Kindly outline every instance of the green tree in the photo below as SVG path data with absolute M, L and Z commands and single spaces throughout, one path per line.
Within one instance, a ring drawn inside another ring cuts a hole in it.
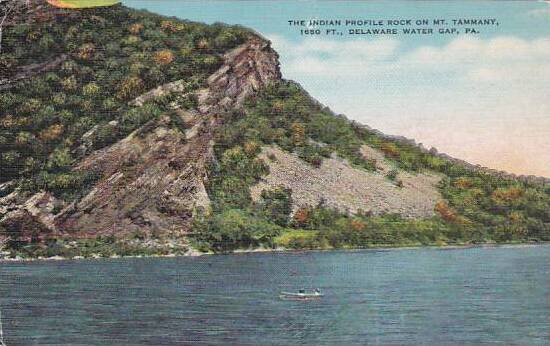
M 260 209 L 263 215 L 269 220 L 280 226 L 285 227 L 289 224 L 289 217 L 292 210 L 292 205 L 291 190 L 283 187 L 280 187 L 272 190 L 263 190 L 261 194 Z

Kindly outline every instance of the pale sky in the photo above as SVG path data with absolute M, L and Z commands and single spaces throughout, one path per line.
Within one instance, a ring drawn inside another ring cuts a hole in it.
M 146 8 L 153 12 L 209 23 L 223 22 L 251 27 L 271 40 L 279 53 L 283 77 L 299 82 L 316 98 L 336 112 L 389 134 L 405 136 L 461 159 L 514 173 L 550 176 L 550 4 L 546 2 L 462 2 L 397 2 L 321 1 L 245 1 L 123 0 L 126 5 L 138 8 Z M 311 38 L 299 35 L 299 29 L 288 26 L 289 19 L 408 19 L 427 18 L 461 19 L 496 18 L 499 26 L 481 27 L 479 35 L 377 36 L 323 36 Z

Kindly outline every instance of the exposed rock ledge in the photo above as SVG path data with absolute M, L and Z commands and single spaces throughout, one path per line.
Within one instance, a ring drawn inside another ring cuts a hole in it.
M 28 79 L 36 75 L 44 73 L 53 69 L 57 67 L 65 61 L 67 60 L 67 54 L 63 54 L 49 61 L 42 63 L 28 65 L 20 67 L 17 71 L 15 75 L 8 78 L 4 78 L 1 74 L 2 71 L 0 69 L 0 91 L 3 91 L 12 88 L 20 82 Z
M 0 226 L 8 227 L 12 231 L 31 234 L 35 229 L 48 230 L 47 234 L 58 237 L 68 234 L 79 237 L 91 237 L 101 234 L 112 234 L 119 235 L 138 230 L 145 233 L 158 235 L 162 234 L 183 235 L 189 230 L 194 211 L 198 208 L 208 208 L 209 202 L 205 187 L 208 163 L 213 159 L 212 148 L 212 134 L 223 112 L 235 107 L 240 107 L 244 99 L 270 82 L 281 78 L 277 53 L 271 49 L 269 42 L 255 36 L 248 42 L 224 55 L 224 64 L 208 80 L 208 88 L 198 91 L 199 110 L 177 110 L 188 130 L 183 134 L 171 122 L 168 116 L 150 122 L 120 141 L 106 148 L 94 152 L 77 165 L 76 170 L 96 172 L 101 178 L 86 196 L 55 214 L 54 208 L 42 208 L 38 214 L 27 207 L 31 201 L 45 197 L 44 192 L 29 198 L 15 193 L 0 199 Z M 181 92 L 177 82 L 156 89 L 138 98 L 134 105 L 140 105 L 148 99 L 170 92 Z
M 259 38 L 254 38 L 224 55 L 224 64 L 207 79 L 208 88 L 202 90 L 197 93 L 199 100 L 201 113 L 205 113 L 221 106 L 226 107 L 235 105 L 240 106 L 246 97 L 272 81 L 281 79 L 281 75 L 277 53 L 270 47 L 270 43 Z M 183 79 L 162 85 L 132 100 L 129 105 L 141 106 L 146 102 L 152 99 L 174 93 L 183 93 L 185 84 Z

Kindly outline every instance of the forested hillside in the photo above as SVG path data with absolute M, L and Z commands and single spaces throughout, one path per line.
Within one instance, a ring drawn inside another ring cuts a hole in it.
M 220 24 L 206 25 L 130 9 L 121 5 L 77 10 L 55 8 L 39 0 L 9 20 L 4 32 L 0 60 L 0 242 L 6 256 L 96 256 L 191 253 L 192 249 L 217 252 L 256 248 L 322 248 L 523 242 L 550 240 L 550 186 L 545 179 L 526 179 L 498 174 L 427 151 L 409 141 L 389 137 L 333 113 L 313 99 L 297 83 L 281 79 L 277 57 L 267 41 L 248 29 Z
M 296 248 L 363 247 L 382 245 L 414 245 L 533 241 L 550 241 L 550 185 L 542 183 L 530 183 L 522 179 L 503 177 L 475 170 L 425 151 L 415 145 L 388 138 L 333 113 L 316 102 L 299 86 L 293 82 L 282 81 L 266 89 L 247 103 L 242 112 L 229 118 L 218 134 L 217 155 L 222 160 L 214 167 L 210 193 L 215 211 L 213 216 L 199 225 L 200 239 L 209 247 L 223 249 L 267 243 L 272 246 L 280 246 Z M 314 167 L 334 154 L 346 159 L 357 169 L 383 173 L 399 190 L 404 188 L 400 176 L 408 173 L 415 175 L 432 171 L 441 177 L 437 186 L 442 198 L 434 204 L 434 217 L 420 219 L 404 217 L 395 211 L 374 215 L 368 210 L 359 211 L 353 215 L 328 207 L 323 203 L 300 208 L 290 216 L 292 208 L 292 191 L 283 188 L 264 192 L 259 201 L 253 202 L 248 190 L 268 172 L 265 161 L 258 162 L 257 156 L 262 146 L 273 144 L 296 155 Z M 382 159 L 366 159 L 360 150 L 366 146 L 383 154 Z M 377 167 L 383 160 L 393 168 L 385 171 Z M 271 227 L 264 226 L 270 221 Z

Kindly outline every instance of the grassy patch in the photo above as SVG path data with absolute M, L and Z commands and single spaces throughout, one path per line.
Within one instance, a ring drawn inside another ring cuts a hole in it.
M 317 241 L 318 232 L 309 230 L 287 230 L 282 232 L 279 236 L 275 237 L 273 241 L 276 247 L 291 248 L 316 248 L 320 245 Z

